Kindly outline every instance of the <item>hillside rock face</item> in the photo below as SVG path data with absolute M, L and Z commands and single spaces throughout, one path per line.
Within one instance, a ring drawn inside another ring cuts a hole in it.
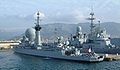
M 43 25 L 43 28 L 41 32 L 43 35 L 43 36 L 47 36 L 45 37 L 50 36 L 48 37 L 53 36 L 56 34 L 56 35 L 69 36 L 72 34 L 75 34 L 76 30 L 77 25 L 78 26 L 81 26 L 82 28 L 82 32 L 85 33 L 89 33 L 90 27 L 90 23 L 86 23 L 72 24 L 67 24 L 59 23 L 55 23 L 53 24 L 49 24 Z M 106 29 L 107 33 L 111 35 L 111 37 L 120 37 L 120 23 L 111 22 L 107 22 L 105 23 L 101 23 L 100 25 L 102 29 Z
M 47 38 L 51 39 L 57 37 L 55 36 L 60 36 L 69 37 L 72 33 L 74 35 L 76 31 L 76 27 L 79 26 L 83 27 L 82 28 L 82 32 L 85 33 L 89 33 L 90 27 L 89 28 L 90 24 L 91 23 L 85 23 L 71 24 L 59 23 L 56 23 L 52 24 L 48 24 L 42 25 L 41 35 L 43 38 Z M 107 33 L 111 35 L 111 37 L 120 37 L 120 23 L 110 22 L 107 22 L 99 24 L 101 25 L 101 28 L 106 29 Z M 11 31 L 8 32 L 7 30 L 5 31 L 0 30 L 0 40 L 8 39 L 12 39 L 17 37 L 17 38 L 22 36 L 20 35 L 24 35 L 24 31 L 26 30 L 23 30 L 19 31 L 21 30 L 17 31 L 18 30 L 13 31 L 9 32 Z

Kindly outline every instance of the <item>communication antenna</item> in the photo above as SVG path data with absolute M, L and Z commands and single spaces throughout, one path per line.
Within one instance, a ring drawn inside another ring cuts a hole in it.
M 86 19 L 89 20 L 90 20 L 91 24 L 90 27 L 91 35 L 93 32 L 93 30 L 95 26 L 94 23 L 94 19 L 95 21 L 93 9 L 92 7 L 91 10 L 90 17 Z
M 57 39 L 57 33 L 58 29 L 56 28 L 54 30 L 55 36 Z
M 99 27 L 100 29 L 100 25 L 101 21 L 100 20 L 98 21 Z
M 35 31 L 36 35 L 35 41 L 36 45 L 42 46 L 40 45 L 42 45 L 41 40 L 40 30 L 41 30 L 40 22 L 42 21 L 42 17 L 44 17 L 44 14 L 43 14 L 39 12 L 36 13 L 36 19 L 37 17 L 35 27 L 36 33 Z
M 42 20 L 40 17 L 40 12 L 37 12 L 37 16 L 35 17 L 37 17 L 36 21 L 35 25 L 36 23 L 35 29 L 36 31 L 40 31 L 41 29 L 40 23 Z

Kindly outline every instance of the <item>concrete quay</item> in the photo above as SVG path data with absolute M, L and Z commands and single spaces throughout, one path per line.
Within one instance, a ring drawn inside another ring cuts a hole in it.
M 118 54 L 106 54 L 106 57 L 105 55 L 104 61 L 115 61 L 120 60 L 120 55 Z

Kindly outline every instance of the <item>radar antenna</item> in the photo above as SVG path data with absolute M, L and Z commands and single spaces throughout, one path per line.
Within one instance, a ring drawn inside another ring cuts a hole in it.
M 42 19 L 40 19 L 40 14 L 41 13 L 37 12 L 37 21 L 36 19 L 37 22 L 35 28 L 36 31 L 40 31 L 41 30 L 40 21 L 41 23 Z
M 101 24 L 100 20 L 98 21 L 99 27 L 100 29 L 100 22 Z
M 95 26 L 94 21 L 95 20 L 94 15 L 93 8 L 91 8 L 92 12 L 90 13 L 90 17 L 87 19 L 90 20 L 91 23 L 90 28 L 91 36 L 93 34 L 93 30 Z
M 42 45 L 41 40 L 40 32 L 41 28 L 40 23 L 42 20 L 43 19 L 39 17 L 41 17 L 41 13 L 39 12 L 37 12 L 37 16 L 35 17 L 37 17 L 35 27 L 36 32 L 34 33 L 36 33 L 36 37 L 35 42 L 37 46 L 40 46 Z M 39 48 L 40 47 L 38 47 L 38 48 Z

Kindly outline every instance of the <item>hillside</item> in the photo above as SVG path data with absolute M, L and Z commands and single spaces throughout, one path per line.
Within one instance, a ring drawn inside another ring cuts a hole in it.
M 90 28 L 89 26 L 91 25 L 89 23 L 85 23 L 73 24 L 69 24 L 59 23 L 55 23 L 53 24 L 48 24 L 42 25 L 42 28 L 41 33 L 42 37 L 47 38 L 52 38 L 56 36 L 61 36 L 61 35 L 66 37 L 67 35 L 67 37 L 71 35 L 71 34 L 75 34 L 76 30 L 77 25 L 78 26 L 81 26 L 82 28 L 83 33 L 88 33 Z M 112 36 L 110 37 L 120 37 L 120 30 L 119 26 L 120 28 L 120 23 L 110 22 L 104 22 L 106 23 L 101 23 L 101 28 L 104 28 L 108 31 L 106 32 Z M 17 36 L 20 36 L 21 34 L 24 35 L 25 30 L 24 30 L 19 31 L 21 30 L 17 31 L 18 30 L 13 31 L 9 32 L 11 31 L 8 32 L 6 29 L 6 31 L 2 30 L 0 30 L 0 38 L 1 40 L 5 39 L 9 39 L 13 38 Z

